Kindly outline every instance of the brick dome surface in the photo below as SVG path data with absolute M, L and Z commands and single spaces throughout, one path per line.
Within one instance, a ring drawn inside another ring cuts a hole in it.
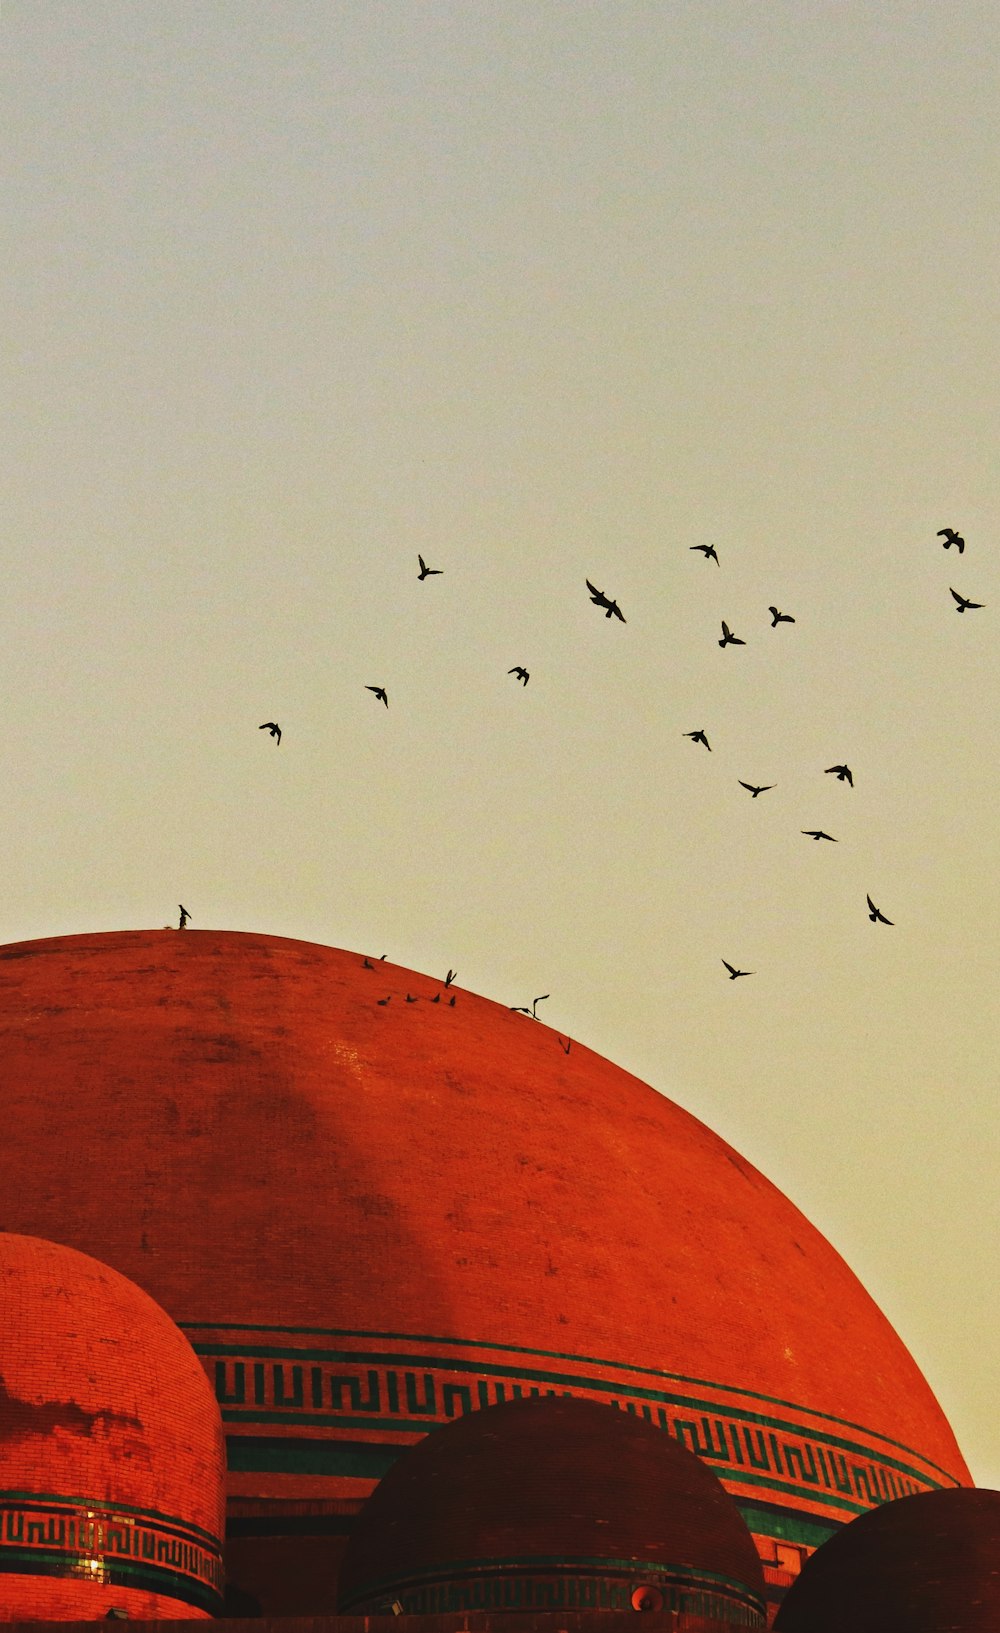
M 221 1606 L 221 1556 L 225 1495 L 222 1427 L 217 1403 L 188 1340 L 148 1295 L 116 1271 L 71 1248 L 17 1234 L 0 1234 L 0 1620 L 100 1620 L 114 1607 L 134 1618 L 196 1618 L 214 1614 Z M 95 1172 L 91 1181 L 99 1192 L 104 1180 Z
M 230 1531 L 251 1531 L 254 1560 L 284 1514 L 284 1578 L 319 1507 L 330 1529 L 343 1528 L 399 1452 L 436 1424 L 531 1391 L 566 1390 L 646 1415 L 708 1461 L 742 1508 L 775 1589 L 791 1579 L 801 1556 L 847 1520 L 892 1496 L 969 1481 L 949 1426 L 904 1345 L 835 1251 L 772 1184 L 686 1110 L 574 1041 L 568 1054 L 550 1028 L 471 993 L 362 955 L 261 935 L 185 930 L 64 937 L 0 948 L 0 1063 L 6 1139 L 0 1143 L 0 1178 L 10 1227 L 70 1241 L 141 1283 L 186 1330 L 217 1389 L 228 1436 Z
M 996 1633 L 1000 1626 L 1000 1492 L 992 1490 L 954 1489 L 922 1493 L 894 1501 L 851 1522 L 812 1555 L 780 1610 L 774 1627 L 782 1633 Z
M 348 1614 L 371 1613 L 397 1600 L 409 1614 L 475 1610 L 598 1609 L 630 1611 L 635 1595 L 651 1591 L 657 1608 L 715 1617 L 726 1626 L 763 1627 L 765 1591 L 760 1560 L 739 1510 L 706 1464 L 648 1421 L 586 1399 L 560 1396 L 507 1402 L 438 1428 L 395 1462 L 369 1500 L 349 1540 L 341 1571 L 341 1610 Z

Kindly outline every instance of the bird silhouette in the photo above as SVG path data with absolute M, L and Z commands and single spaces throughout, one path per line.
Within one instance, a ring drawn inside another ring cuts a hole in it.
M 777 627 L 778 623 L 783 622 L 788 622 L 793 623 L 796 621 L 794 617 L 779 612 L 776 606 L 772 605 L 768 608 L 772 615 L 772 628 Z
M 957 612 L 962 613 L 968 609 L 980 609 L 986 604 L 975 603 L 968 599 L 962 596 L 951 587 L 950 591 L 957 604 Z
M 384 998 L 377 1000 L 378 1005 L 382 1007 L 386 1006 L 390 1003 L 391 999 L 391 995 L 389 995 Z
M 426 577 L 439 575 L 444 571 L 440 569 L 432 569 L 427 567 L 422 556 L 418 554 L 419 571 L 418 578 L 422 582 Z
M 449 988 L 457 977 L 457 972 L 449 967 L 444 984 L 446 989 Z
M 832 842 L 839 842 L 823 830 L 800 830 L 802 834 L 811 838 L 816 841 L 825 840 Z
M 363 959 L 363 968 L 367 970 L 374 970 L 375 966 L 366 956 Z
M 185 929 L 191 916 L 186 908 L 181 904 L 179 904 L 180 917 L 178 927 L 181 931 Z
M 625 624 L 626 621 L 616 601 L 609 599 L 604 592 L 597 589 L 589 580 L 585 580 L 592 602 L 605 610 L 605 616 L 609 620 L 613 615 Z
M 891 926 L 895 921 L 889 921 L 875 905 L 869 894 L 866 897 L 871 923 L 880 922 Z
M 533 999 L 531 1012 L 533 1017 L 537 1019 L 536 1008 L 538 1002 L 545 1001 L 551 995 L 545 994 Z
M 943 540 L 943 549 L 949 549 L 953 543 L 957 547 L 959 554 L 964 554 L 965 540 L 953 528 L 947 527 L 938 531 L 937 536 Z
M 723 648 L 729 644 L 745 645 L 745 641 L 733 635 L 730 630 L 726 622 L 722 621 L 721 627 L 723 632 L 723 635 L 718 644 Z
M 381 686 L 369 685 L 365 688 L 374 693 L 377 699 L 383 703 L 388 708 L 387 690 Z
M 516 676 L 519 681 L 525 686 L 527 685 L 530 677 L 529 672 L 522 666 L 516 666 L 508 670 L 508 674 Z
M 704 554 L 706 559 L 714 559 L 717 565 L 719 565 L 719 560 L 715 546 L 711 545 L 698 544 L 689 548 L 693 551 L 698 551 Z
M 571 1044 L 571 1039 L 567 1037 L 564 1041 L 563 1037 L 559 1037 L 559 1042 L 565 1054 L 569 1055 Z
M 405 1002 L 410 1003 L 416 1003 L 418 1000 L 418 998 L 408 993 L 405 996 Z
M 711 746 L 703 729 L 700 729 L 696 731 L 686 732 L 682 734 L 691 739 L 696 743 L 702 743 L 711 753 Z
M 853 777 L 850 768 L 844 764 L 840 764 L 825 768 L 825 774 L 835 774 L 839 780 L 848 782 L 849 785 L 853 787 Z
M 750 792 L 754 799 L 763 792 L 772 789 L 775 785 L 771 785 L 755 786 L 738 779 L 739 784 Z
M 742 976 L 748 976 L 756 972 L 744 971 L 736 968 L 730 964 L 724 959 L 722 959 L 724 966 L 729 973 L 730 979 L 735 980 Z
M 272 721 L 261 724 L 258 729 L 263 730 L 268 730 L 272 738 L 276 739 L 277 744 L 279 747 L 282 734 L 280 726 L 276 723 Z

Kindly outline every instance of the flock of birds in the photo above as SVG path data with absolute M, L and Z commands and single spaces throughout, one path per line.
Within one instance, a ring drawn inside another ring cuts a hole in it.
M 627 622 L 617 601 L 585 579 L 591 602 L 604 612 L 605 618 Z M 954 528 L 946 527 L 937 531 L 945 550 L 955 546 L 960 555 L 964 554 L 966 540 Z M 845 762 L 825 767 L 825 773 L 854 788 L 853 772 Z M 721 624 L 720 648 L 746 645 L 746 641 L 734 633 L 724 619 Z M 957 611 L 981 610 L 985 604 L 973 601 L 949 586 Z M 894 924 L 873 901 L 870 895 L 865 895 L 870 922 L 890 926 Z M 772 604 L 769 608 L 772 630 L 785 623 L 794 624 L 797 619 Z M 721 565 L 718 552 L 714 544 L 696 544 L 688 548 Z M 418 578 L 420 582 L 443 573 L 443 569 L 428 567 L 422 555 L 418 555 Z M 700 728 L 681 734 L 712 753 L 706 730 Z M 838 843 L 836 838 L 821 828 L 800 831 L 815 842 Z M 509 1006 L 516 1012 L 538 1019 L 537 1005 L 550 995 L 544 994 L 534 998 L 531 1006 Z M 531 674 L 523 664 L 515 664 L 507 673 L 523 686 L 527 686 Z M 281 743 L 282 731 L 278 723 L 272 720 L 261 723 L 258 730 L 267 731 L 278 747 Z M 759 785 L 736 779 L 754 800 L 777 785 Z M 757 972 L 738 968 L 723 958 L 721 962 L 732 981 Z M 365 686 L 387 709 L 389 705 L 387 688 L 379 683 Z M 185 929 L 192 916 L 180 903 L 179 929 Z M 444 985 L 446 990 L 451 987 L 456 972 L 449 969 Z M 564 1051 L 569 1053 L 570 1039 L 559 1039 Z M 366 969 L 376 968 L 366 957 L 363 962 Z M 418 1002 L 417 998 L 407 993 L 406 1003 Z M 453 993 L 448 1002 L 453 1006 L 456 1000 Z M 388 1005 L 389 997 L 378 1001 Z M 441 1001 L 439 993 L 432 1001 Z

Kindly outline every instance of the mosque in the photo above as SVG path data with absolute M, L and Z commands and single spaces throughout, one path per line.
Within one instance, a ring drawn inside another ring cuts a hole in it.
M 904 1344 L 836 1252 L 765 1177 L 692 1115 L 573 1039 L 467 991 L 369 957 L 266 935 L 172 929 L 70 936 L 0 947 L 0 1186 L 0 1620 L 84 1622 L 120 1617 L 155 1622 L 223 1617 L 352 1632 L 414 1619 L 413 1633 L 487 1633 L 502 1616 L 506 1633 L 591 1633 L 642 1612 L 656 1633 L 774 1628 L 783 1633 L 992 1633 L 1000 1626 L 1000 1493 L 976 1490 L 946 1419 Z

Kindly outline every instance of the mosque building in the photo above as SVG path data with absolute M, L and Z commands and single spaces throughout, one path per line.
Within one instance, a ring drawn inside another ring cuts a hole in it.
M 768 1180 L 687 1111 L 582 1045 L 498 1004 L 375 958 L 265 935 L 184 930 L 69 936 L 0 947 L 0 1189 L 0 1621 L 311 1617 L 348 1631 L 400 1615 L 432 1633 L 489 1629 L 500 1615 L 511 1633 L 591 1633 L 595 1616 L 647 1614 L 662 1633 L 774 1627 L 786 1633 L 995 1633 L 1000 1624 L 1000 1494 L 976 1491 L 943 1412 L 901 1340 L 836 1252 Z

